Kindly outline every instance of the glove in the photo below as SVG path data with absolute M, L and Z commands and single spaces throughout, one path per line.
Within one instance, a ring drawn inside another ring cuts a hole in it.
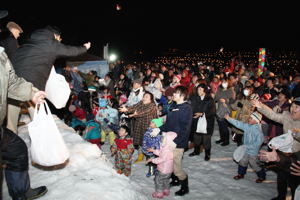
M 243 104 L 240 102 L 238 102 L 237 105 L 239 108 L 243 108 Z
M 151 137 L 155 137 L 160 133 L 160 129 L 158 128 L 154 128 L 150 134 Z
M 107 123 L 109 123 L 109 120 L 106 118 L 104 118 L 104 122 Z

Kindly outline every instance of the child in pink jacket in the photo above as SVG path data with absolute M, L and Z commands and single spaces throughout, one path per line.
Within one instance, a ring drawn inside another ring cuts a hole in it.
M 151 162 L 158 165 L 157 166 L 158 171 L 155 175 L 155 191 L 152 195 L 153 198 L 163 198 L 164 196 L 168 196 L 170 193 L 170 189 L 169 180 L 174 169 L 173 166 L 173 151 L 176 147 L 176 145 L 173 141 L 177 136 L 178 135 L 174 132 L 163 132 L 162 143 L 161 141 L 160 149 L 156 150 L 152 148 L 148 149 L 149 152 L 152 152 L 159 157 L 155 158 L 150 158 L 146 163 Z

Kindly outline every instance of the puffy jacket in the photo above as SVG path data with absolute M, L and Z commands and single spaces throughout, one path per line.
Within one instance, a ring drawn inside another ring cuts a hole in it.
M 33 84 L 36 87 L 41 90 L 44 90 L 48 78 L 52 67 L 56 59 L 61 57 L 70 56 L 76 56 L 86 52 L 87 50 L 84 46 L 80 46 L 80 47 L 64 45 L 55 39 L 53 32 L 46 28 L 44 29 L 39 29 L 33 32 L 28 42 L 28 43 L 21 45 L 13 56 L 12 59 L 13 66 L 18 76 L 22 77 Z
M 0 125 L 2 125 L 3 121 L 6 116 L 7 104 L 7 97 L 22 101 L 30 100 L 33 96 L 34 92 L 38 91 L 31 83 L 27 82 L 22 78 L 19 78 L 15 73 L 10 61 L 9 60 L 5 52 L 4 53 L 4 48 L 0 47 Z
M 162 144 L 159 150 L 155 150 L 153 153 L 159 157 L 152 159 L 153 164 L 157 164 L 157 168 L 161 173 L 166 174 L 172 173 L 174 169 L 173 166 L 174 157 L 173 153 L 174 147 L 173 148 L 171 144 L 176 137 L 178 135 L 174 132 L 166 132 L 164 137 L 166 137 L 165 142 L 165 144 Z

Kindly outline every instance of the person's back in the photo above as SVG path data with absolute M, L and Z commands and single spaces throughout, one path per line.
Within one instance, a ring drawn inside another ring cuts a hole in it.
M 16 52 L 13 56 L 11 61 L 15 69 L 17 75 L 23 77 L 28 81 L 33 83 L 38 89 L 44 90 L 48 78 L 51 70 L 52 66 L 57 58 L 65 56 L 75 56 L 86 52 L 87 48 L 83 46 L 71 46 L 65 45 L 61 43 L 56 39 L 52 30 L 48 28 L 40 29 L 33 32 L 30 38 L 27 43 L 23 44 Z

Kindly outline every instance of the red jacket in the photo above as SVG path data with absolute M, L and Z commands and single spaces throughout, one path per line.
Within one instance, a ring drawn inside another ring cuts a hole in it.
M 117 138 L 116 137 L 115 142 L 117 146 L 118 150 L 128 149 L 128 145 L 132 144 L 133 143 L 132 138 L 128 138 L 120 139 L 122 138 Z

